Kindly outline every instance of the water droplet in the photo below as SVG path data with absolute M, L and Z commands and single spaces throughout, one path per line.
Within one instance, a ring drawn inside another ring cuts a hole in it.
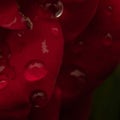
M 53 35 L 57 36 L 59 32 L 59 29 L 56 27 L 52 27 L 51 30 Z
M 111 46 L 113 42 L 112 39 L 112 35 L 109 33 L 107 33 L 104 40 L 104 45 L 109 46 Z
M 114 10 L 113 9 L 113 8 L 110 4 L 108 7 L 109 12 L 110 11 Z
M 33 28 L 33 24 L 30 18 L 25 16 L 26 15 L 23 15 L 23 19 L 24 17 L 23 22 L 25 21 L 28 29 L 32 30 Z
M 22 34 L 18 33 L 17 34 L 18 37 L 22 37 Z
M 5 88 L 7 86 L 8 82 L 5 80 L 0 80 L 0 90 Z
M 1 65 L 0 68 L 0 72 L 2 72 L 5 68 L 5 66 Z
M 39 97 L 44 97 L 44 93 L 42 92 L 37 92 L 33 94 L 32 98 L 35 99 Z
M 78 77 L 85 76 L 85 73 L 81 72 L 82 71 L 75 69 L 77 70 L 72 71 L 70 74 L 71 76 Z
M 45 93 L 41 91 L 36 91 L 38 92 L 34 92 L 31 97 L 31 101 L 34 108 L 39 108 L 43 106 L 44 106 L 45 102 L 46 104 L 47 98 Z
M 34 81 L 37 81 L 42 79 L 47 75 L 47 71 L 48 72 L 43 64 L 39 62 L 32 62 L 34 63 L 30 63 L 27 67 L 25 71 L 24 75 L 27 81 L 32 81 L 30 82 Z

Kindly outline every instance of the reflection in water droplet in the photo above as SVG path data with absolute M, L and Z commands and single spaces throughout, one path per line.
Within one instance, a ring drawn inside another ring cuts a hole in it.
M 43 106 L 44 106 L 45 102 L 46 104 L 47 98 L 47 97 L 45 93 L 41 91 L 37 91 L 33 93 L 31 97 L 31 102 L 34 108 L 39 108 Z
M 72 76 L 76 77 L 80 77 L 85 76 L 85 73 L 81 72 L 81 71 L 76 69 L 76 70 L 73 71 L 69 74 Z
M 111 46 L 113 42 L 112 39 L 112 35 L 109 33 L 107 33 L 104 40 L 104 45 L 109 46 Z
M 60 30 L 56 27 L 52 27 L 51 30 L 52 34 L 56 36 L 58 35 L 59 31 Z
M 5 66 L 1 65 L 0 68 L 0 72 L 2 72 L 5 68 Z
M 113 8 L 110 4 L 108 7 L 109 12 L 110 11 L 114 10 L 113 9 Z
M 22 34 L 18 33 L 17 35 L 18 37 L 22 37 Z

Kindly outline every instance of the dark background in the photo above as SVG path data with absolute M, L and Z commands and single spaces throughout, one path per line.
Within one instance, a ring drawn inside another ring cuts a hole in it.
M 112 75 L 107 79 L 101 87 L 96 90 L 98 91 L 95 91 L 94 95 L 94 99 L 93 103 L 92 112 L 90 119 L 91 120 L 120 120 L 120 65 L 119 65 Z

